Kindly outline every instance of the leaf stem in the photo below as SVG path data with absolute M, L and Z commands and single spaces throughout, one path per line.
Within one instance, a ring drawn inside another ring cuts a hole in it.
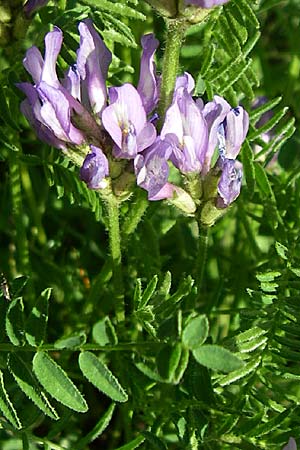
M 131 351 L 136 348 L 142 349 L 140 348 L 150 349 L 154 347 L 160 347 L 164 345 L 163 343 L 156 341 L 135 341 L 131 342 L 125 342 L 110 346 L 110 345 L 101 346 L 101 345 L 95 343 L 91 343 L 84 344 L 80 346 L 72 348 L 66 348 L 60 349 L 54 344 L 44 344 L 39 346 L 38 348 L 30 345 L 18 346 L 8 343 L 0 343 L 0 352 L 37 352 L 37 350 L 42 351 L 51 352 L 70 351 L 68 352 L 91 351 L 101 351 L 105 352 L 120 351 Z
M 166 39 L 166 44 L 164 54 L 162 70 L 162 78 L 160 90 L 160 100 L 158 108 L 160 119 L 160 124 L 161 126 L 167 109 L 171 103 L 177 75 L 179 66 L 179 60 L 180 52 L 185 33 L 186 25 L 184 21 L 179 19 L 166 19 L 167 32 Z

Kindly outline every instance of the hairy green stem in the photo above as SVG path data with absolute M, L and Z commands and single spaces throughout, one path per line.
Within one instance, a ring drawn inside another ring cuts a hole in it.
M 199 229 L 198 250 L 196 264 L 196 275 L 197 291 L 198 293 L 197 298 L 200 298 L 204 275 L 206 265 L 207 257 L 208 241 L 208 237 L 209 227 L 202 225 L 199 221 L 198 225 Z
M 20 164 L 18 160 L 13 156 L 10 159 L 10 186 L 12 205 L 13 215 L 15 224 L 16 238 L 17 267 L 18 271 L 24 274 L 30 274 L 30 269 L 28 243 L 24 224 L 23 209 L 22 195 L 21 176 Z
M 112 266 L 114 285 L 116 318 L 118 322 L 123 322 L 125 318 L 124 290 L 122 268 L 121 240 L 120 237 L 119 214 L 119 203 L 114 194 L 111 192 L 105 196 L 105 202 L 108 221 L 107 228 L 108 226 L 109 241 L 110 255 L 112 262 Z
M 142 218 L 149 204 L 147 197 L 147 195 L 145 191 L 140 188 L 137 192 L 135 200 L 131 205 L 130 209 L 123 223 L 122 228 L 122 234 L 125 239 L 129 237 L 136 229 Z M 124 241 L 123 244 L 124 246 Z
M 166 20 L 167 29 L 166 44 L 164 54 L 162 70 L 162 78 L 160 92 L 160 100 L 158 108 L 160 119 L 160 125 L 162 124 L 166 110 L 171 105 L 177 75 L 179 66 L 179 58 L 186 27 L 185 23 L 181 20 L 175 19 Z

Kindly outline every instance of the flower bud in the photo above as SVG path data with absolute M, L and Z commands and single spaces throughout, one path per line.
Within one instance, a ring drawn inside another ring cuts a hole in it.
M 177 12 L 177 4 L 176 0 L 146 0 L 151 6 L 157 10 L 157 12 L 163 16 L 171 18 L 172 17 L 176 16 Z
M 188 215 L 193 215 L 196 211 L 196 205 L 191 196 L 183 189 L 176 186 L 174 189 L 173 197 L 168 199 L 167 202 L 175 206 L 182 212 L 183 212 Z
M 119 200 L 124 201 L 128 199 L 132 194 L 136 183 L 136 179 L 134 174 L 125 171 L 122 174 L 119 178 L 112 183 L 113 185 L 113 189 L 114 193 L 118 196 Z
M 209 201 L 204 204 L 204 205 L 201 211 L 200 218 L 202 224 L 209 227 L 213 226 L 218 219 L 225 213 L 226 209 L 220 209 L 216 207 L 214 201 Z
M 186 174 L 185 180 L 185 184 L 188 191 L 193 199 L 196 203 L 199 203 L 203 195 L 203 183 L 199 174 L 197 173 L 188 173 L 190 174 Z

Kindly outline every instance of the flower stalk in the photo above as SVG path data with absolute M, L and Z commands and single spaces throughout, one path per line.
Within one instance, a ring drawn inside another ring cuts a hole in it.
M 198 300 L 200 298 L 203 281 L 205 269 L 207 258 L 208 243 L 209 235 L 209 227 L 202 224 L 199 219 L 198 224 L 199 231 L 198 246 L 198 250 L 196 264 L 196 274 L 197 296 Z
M 162 77 L 160 91 L 160 100 L 158 109 L 161 125 L 162 123 L 167 109 L 171 104 L 179 67 L 179 58 L 186 28 L 185 22 L 177 19 L 171 20 L 166 19 L 167 32 L 166 39 L 166 45 L 163 58 Z
M 98 190 L 105 203 L 107 216 L 107 224 L 109 240 L 110 258 L 111 256 L 114 284 L 113 282 L 115 299 L 115 309 L 116 317 L 118 322 L 123 322 L 125 318 L 124 289 L 122 269 L 122 261 L 121 244 L 119 218 L 119 204 L 118 200 L 111 190 L 108 193 L 107 190 Z

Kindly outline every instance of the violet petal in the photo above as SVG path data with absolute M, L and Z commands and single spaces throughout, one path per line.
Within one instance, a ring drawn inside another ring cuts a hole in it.
M 106 79 L 109 65 L 112 58 L 111 52 L 107 48 L 94 28 L 91 19 L 87 19 L 79 24 L 80 42 L 80 46 L 77 52 L 77 68 L 87 91 L 91 110 L 97 114 L 101 112 L 105 105 L 107 96 L 106 87 Z
M 247 112 L 240 106 L 233 109 L 226 115 L 226 127 L 225 131 L 226 151 L 226 158 L 232 159 L 236 158 L 240 150 L 242 144 L 247 134 L 249 125 L 249 117 Z
M 109 96 L 111 102 L 109 106 L 105 108 L 102 114 L 102 122 L 105 128 L 112 138 L 116 145 L 114 155 L 119 158 L 133 159 L 138 153 L 154 142 L 156 135 L 155 127 L 146 121 L 146 115 L 140 95 L 134 87 L 127 83 L 120 87 L 111 88 L 109 92 Z
M 174 93 L 175 92 L 181 87 L 185 88 L 189 94 L 193 94 L 192 93 L 194 90 L 195 86 L 195 82 L 192 76 L 187 72 L 186 72 L 182 75 L 177 77 L 176 80 L 175 89 Z
M 228 2 L 230 0 L 186 0 L 186 4 L 191 4 L 199 6 L 203 8 L 211 8 L 215 6 L 222 5 Z
M 138 84 L 137 89 L 141 97 L 143 105 L 147 114 L 149 114 L 153 110 L 156 105 L 158 101 L 158 82 L 156 74 L 156 66 L 154 62 L 154 54 L 160 42 L 155 38 L 152 33 L 142 36 L 141 42 L 143 50 L 141 59 L 140 72 L 140 76 Z
M 184 173 L 193 172 L 200 172 L 202 167 L 207 149 L 208 137 L 207 125 L 202 113 L 185 87 L 179 87 L 175 92 L 172 104 L 166 113 L 166 118 L 161 133 L 161 137 L 169 142 L 173 142 L 174 148 L 173 154 L 171 158 L 174 165 Z
M 81 93 L 80 76 L 78 71 L 76 67 L 74 66 L 73 66 L 68 69 L 64 79 L 61 82 L 62 86 L 66 89 L 67 92 L 71 94 L 72 97 L 80 101 L 81 101 Z
M 106 182 L 105 184 L 104 178 L 109 175 L 109 166 L 107 158 L 101 149 L 95 146 L 91 145 L 91 151 L 86 157 L 80 170 L 80 177 L 87 185 L 91 189 L 100 189 L 106 187 Z
M 219 142 L 218 137 L 218 132 L 220 124 L 225 120 L 226 114 L 232 109 L 228 102 L 221 97 L 217 96 L 214 96 L 213 101 L 207 103 L 204 107 L 202 111 L 208 127 L 208 131 L 209 135 L 208 140 L 208 146 L 204 162 L 202 171 L 203 175 L 207 174 L 211 167 L 211 163 L 214 152 Z
M 56 64 L 58 55 L 62 46 L 63 36 L 62 31 L 58 27 L 54 27 L 53 31 L 46 34 L 45 41 L 45 51 L 44 64 L 41 76 L 41 81 L 45 82 L 49 85 L 58 88 L 60 87 L 60 83 L 57 77 L 56 68 Z
M 297 446 L 296 442 L 294 438 L 290 437 L 289 440 L 288 444 L 285 446 L 284 446 L 282 450 L 297 450 Z
M 165 188 L 168 179 L 169 171 L 169 166 L 167 161 L 172 151 L 170 144 L 165 141 L 161 141 L 159 137 L 154 144 L 142 154 L 137 155 L 134 162 L 135 171 L 138 185 L 148 191 L 148 200 L 156 200 L 164 198 L 169 198 L 170 194 L 169 187 Z
M 219 197 L 217 201 L 217 207 L 224 208 L 228 206 L 239 196 L 241 187 L 242 179 L 242 164 L 238 161 L 230 159 L 219 160 L 218 163 L 222 171 L 220 179 L 218 185 L 218 191 Z
M 44 64 L 44 60 L 38 48 L 34 46 L 27 50 L 25 58 L 23 60 L 23 64 L 28 73 L 31 75 L 33 80 L 35 84 L 37 84 L 41 81 L 42 72 Z
M 41 108 L 41 115 L 44 121 L 59 139 L 79 145 L 83 143 L 84 137 L 81 131 L 74 127 L 71 121 L 71 112 L 70 105 L 68 100 L 62 91 L 51 86 L 47 85 L 47 83 L 41 82 L 38 87 L 38 92 L 43 104 Z
M 28 97 L 22 102 L 20 107 L 21 111 L 24 115 L 30 124 L 36 132 L 39 139 L 57 148 L 65 149 L 66 147 L 63 141 L 59 140 L 54 134 L 52 130 L 43 122 L 41 115 L 41 103 L 37 91 L 35 87 L 28 83 L 21 83 L 17 85 L 26 95 Z
M 26 17 L 30 17 L 36 10 L 47 4 L 49 0 L 28 0 L 25 4 L 23 8 Z

